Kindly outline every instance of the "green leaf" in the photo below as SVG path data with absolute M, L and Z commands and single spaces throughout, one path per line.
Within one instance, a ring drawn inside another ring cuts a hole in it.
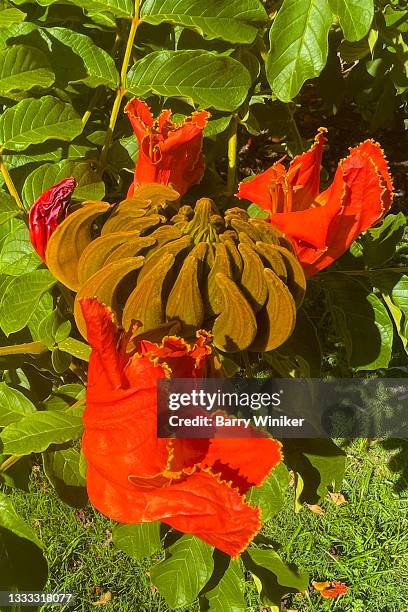
M 261 587 L 261 599 L 264 604 L 271 605 L 280 606 L 282 597 L 289 593 L 294 593 L 303 591 L 307 589 L 309 578 L 307 573 L 297 571 L 283 561 L 275 551 L 271 549 L 261 549 L 249 547 L 247 551 L 243 557 L 244 563 L 248 570 L 259 579 Z
M 162 544 L 160 536 L 160 522 L 154 522 L 150 523 L 146 523 L 127 525 L 118 525 L 113 528 L 112 535 L 113 543 L 130 557 L 138 561 L 153 554 L 162 548 Z
M 256 487 L 252 487 L 247 495 L 248 500 L 251 505 L 259 505 L 262 510 L 262 520 L 265 522 L 277 514 L 284 505 L 286 492 L 290 479 L 289 472 L 284 463 L 280 463 L 275 467 L 261 486 Z
M 357 281 L 346 277 L 340 274 L 334 274 L 325 286 L 329 306 L 337 332 L 344 342 L 349 365 L 358 370 L 372 370 L 388 367 L 391 358 L 393 338 L 393 325 L 385 305 L 377 295 L 372 293 Z
M 35 270 L 29 273 L 13 278 L 12 282 L 7 286 L 0 305 L 0 326 L 7 335 L 22 329 L 26 326 L 38 304 L 42 295 L 52 287 L 57 281 L 48 270 Z
M 24 417 L 19 421 L 11 424 L 4 428 L 0 436 L 0 438 L 3 443 L 3 453 L 20 456 L 27 455 L 33 452 L 38 453 L 45 451 L 52 444 L 62 444 L 70 441 L 79 439 L 83 432 L 82 415 L 83 407 L 76 406 L 65 410 L 37 412 Z
M 53 392 L 51 396 L 44 402 L 47 410 L 60 410 L 72 405 L 77 401 L 85 399 L 85 390 L 84 385 L 73 383 L 61 386 Z
M 200 34 L 209 39 L 219 38 L 234 43 L 252 43 L 256 36 L 258 29 L 257 25 L 267 21 L 267 15 L 264 8 L 258 0 L 236 0 L 232 3 L 221 3 L 217 0 L 180 0 L 176 2 L 172 0 L 145 0 L 142 9 L 142 16 L 145 21 L 155 25 L 165 22 L 183 26 L 197 30 Z
M 5 149 L 17 151 L 21 151 L 34 144 L 39 144 L 51 139 L 56 140 L 71 141 L 82 132 L 83 126 L 79 116 L 70 104 L 66 104 L 51 96 L 45 96 L 39 99 L 32 98 L 23 100 L 14 106 L 6 110 L 0 118 L 0 146 Z
M 396 326 L 398 333 L 406 352 L 408 353 L 408 275 L 396 272 L 384 270 L 372 271 L 370 279 L 375 287 L 380 290 Z
M 241 63 L 231 58 L 202 50 L 193 51 L 159 51 L 151 53 L 140 60 L 133 66 L 128 75 L 128 89 L 131 94 L 142 97 L 146 97 L 152 93 L 162 96 L 186 98 L 203 107 L 213 107 L 219 110 L 232 111 L 239 107 L 244 101 L 251 85 L 251 79 L 248 71 Z
M 22 490 L 29 493 L 29 482 L 32 469 L 32 462 L 30 456 L 22 457 L 16 463 L 12 465 L 4 472 L 0 473 L 0 482 L 1 482 L 8 487 Z M 0 454 L 0 464 L 8 458 Z
M 27 178 L 24 184 L 22 192 L 23 201 L 27 209 L 31 206 L 34 201 L 46 190 L 63 179 L 72 176 L 76 178 L 77 182 L 77 186 L 73 193 L 74 198 L 80 200 L 86 200 L 90 199 L 98 200 L 104 197 L 105 191 L 105 187 L 102 180 L 98 162 L 91 160 L 83 161 L 65 160 L 55 164 L 49 163 L 36 168 Z
M 363 255 L 365 263 L 369 267 L 379 267 L 391 259 L 395 255 L 396 247 L 403 237 L 407 221 L 405 214 L 401 212 L 396 215 L 392 214 L 387 215 L 380 226 L 368 230 L 360 240 L 363 247 Z
M 0 427 L 4 427 L 12 423 L 20 420 L 27 415 L 36 412 L 36 409 L 32 402 L 26 398 L 24 394 L 17 390 L 9 386 L 4 382 L 0 382 Z
M 42 590 L 47 580 L 48 566 L 41 549 L 42 545 L 37 538 L 35 533 L 15 511 L 9 496 L 0 491 L 0 589 L 9 591 L 32 590 Z
M 20 91 L 28 91 L 34 87 L 48 88 L 54 83 L 54 75 L 51 69 L 51 66 L 45 54 L 41 50 L 32 47 L 20 45 L 16 45 L 0 51 L 0 94 L 3 95 L 11 92 Z
M 213 548 L 195 536 L 189 535 L 184 535 L 169 547 L 167 558 L 151 568 L 150 576 L 152 581 L 166 601 L 170 608 L 175 608 L 187 605 L 194 601 L 211 576 L 214 564 L 212 554 Z
M 349 41 L 357 41 L 363 38 L 369 32 L 374 15 L 374 0 L 329 0 L 331 9 L 334 14 L 338 16 L 340 25 L 342 28 L 345 38 Z
M 74 448 L 69 448 L 53 451 L 48 451 L 42 454 L 45 474 L 55 489 L 61 500 L 74 507 L 83 507 L 87 501 L 87 496 L 85 488 L 85 479 L 80 475 L 79 467 L 80 451 Z
M 27 35 L 34 31 L 38 29 L 38 25 L 28 22 L 19 22 L 21 23 L 16 23 L 3 30 L 0 28 L 0 49 L 6 49 L 8 45 L 8 41 L 11 39 Z
M 270 49 L 267 59 L 266 66 L 267 78 L 274 94 L 282 101 L 289 102 L 298 94 L 305 80 L 318 76 L 324 67 L 327 59 L 328 47 L 328 34 L 332 20 L 332 16 L 327 0 L 284 0 L 283 4 L 273 22 L 270 32 Z
M 307 377 L 319 377 L 321 372 L 322 353 L 316 329 L 313 323 L 304 308 L 300 308 L 297 313 L 295 329 L 289 339 L 277 350 L 272 352 L 279 360 L 290 359 L 290 366 L 296 376 Z
M 66 47 L 80 57 L 83 63 L 83 76 L 80 77 L 74 73 L 72 80 L 68 71 L 67 77 L 71 83 L 80 81 L 92 88 L 102 85 L 115 89 L 119 82 L 119 75 L 114 61 L 106 51 L 95 45 L 91 38 L 83 34 L 64 28 L 47 28 L 46 33 L 56 39 Z
M 241 561 L 238 559 L 230 559 L 227 555 L 223 555 L 220 560 L 223 567 L 216 568 L 210 582 L 206 585 L 205 592 L 202 596 L 200 610 L 207 612 L 245 612 L 247 607 L 244 595 L 245 579 L 241 566 Z M 220 570 L 224 572 L 220 575 Z M 216 582 L 215 587 L 212 582 Z
M 43 326 L 43 321 L 52 316 L 54 307 L 52 293 L 46 292 L 41 297 L 28 323 L 28 327 L 30 331 L 33 340 L 36 341 L 40 340 L 47 344 L 48 338 L 43 336 L 44 329 Z
M 346 461 L 346 454 L 331 439 L 305 439 L 291 440 L 287 439 L 283 442 L 284 446 L 283 452 L 286 464 L 298 474 L 300 475 L 302 484 L 297 490 L 297 498 L 300 504 L 306 503 L 313 504 L 319 503 L 327 494 L 330 488 L 335 491 L 340 490 L 344 476 Z
M 67 353 L 75 357 L 84 361 L 89 361 L 91 349 L 88 345 L 74 338 L 69 337 L 62 341 L 58 342 L 58 348 L 62 351 Z
M 134 6 L 133 0 L 71 0 L 72 3 L 90 11 L 103 12 L 108 11 L 117 17 L 126 18 L 130 18 L 133 16 Z M 58 2 L 58 0 L 51 0 L 51 2 Z
M 2 244 L 0 252 L 0 274 L 5 274 L 13 276 L 18 276 L 22 274 L 30 272 L 36 269 L 42 262 L 40 258 L 35 251 L 30 241 L 26 224 L 20 220 L 16 220 L 16 224 L 12 228 L 10 232 L 5 238 Z
M 0 12 L 0 30 L 6 29 L 15 24 L 20 23 L 24 21 L 26 17 L 26 13 L 16 8 L 10 8 L 6 9 L 2 9 Z

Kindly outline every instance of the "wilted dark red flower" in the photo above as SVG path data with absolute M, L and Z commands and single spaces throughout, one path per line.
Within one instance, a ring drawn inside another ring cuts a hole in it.
M 171 120 L 172 111 L 168 109 L 162 111 L 159 117 L 155 120 L 148 105 L 140 99 L 133 99 L 125 106 L 125 111 L 128 115 L 139 144 L 139 154 L 134 175 L 134 180 L 128 192 L 128 198 L 132 195 L 136 187 L 145 183 L 159 183 L 172 186 L 182 197 L 190 187 L 200 182 L 204 172 L 204 162 L 202 152 L 203 132 L 210 114 L 206 111 L 195 112 L 178 125 Z
M 72 194 L 76 186 L 76 182 L 75 178 L 71 177 L 61 181 L 40 195 L 31 207 L 29 213 L 29 230 L 30 238 L 34 248 L 42 259 L 45 262 L 45 253 L 48 241 L 50 237 L 62 220 L 66 217 Z
M 312 146 L 308 151 L 294 158 L 287 171 L 281 162 L 274 163 L 271 168 L 252 179 L 242 182 L 237 195 L 257 204 L 270 214 L 270 222 L 292 238 L 300 261 L 309 276 L 326 267 L 343 254 L 360 234 L 376 223 L 391 206 L 393 194 L 393 187 L 386 160 L 380 146 L 370 139 L 351 149 L 348 157 L 340 161 L 332 184 L 320 194 L 320 170 L 326 129 L 320 128 Z
M 126 352 L 126 337 L 115 325 L 112 312 L 95 299 L 82 299 L 81 306 L 87 325 L 87 333 L 92 349 L 89 366 L 84 425 L 83 448 L 87 463 L 87 488 L 90 500 L 97 509 L 110 518 L 123 523 L 162 521 L 180 531 L 193 534 L 234 557 L 239 555 L 261 528 L 260 507 L 249 506 L 244 496 L 251 486 L 260 484 L 281 459 L 280 443 L 270 438 L 246 439 L 159 439 L 156 432 L 157 407 L 156 386 L 158 379 L 168 377 L 203 377 L 207 356 L 211 353 L 206 332 L 197 332 L 197 342 L 191 347 L 180 338 L 166 337 L 161 344 L 141 341 L 131 353 Z

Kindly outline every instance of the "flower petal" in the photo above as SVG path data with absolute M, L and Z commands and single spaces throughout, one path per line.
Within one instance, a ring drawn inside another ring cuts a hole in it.
M 295 157 L 290 163 L 288 173 L 289 184 L 294 188 L 293 199 L 293 210 L 297 211 L 309 208 L 319 193 L 320 189 L 320 176 L 323 148 L 326 139 L 325 134 L 327 130 L 321 127 L 318 131 L 313 144 L 310 149 L 302 154 Z
M 40 195 L 31 207 L 29 213 L 29 226 L 30 238 L 34 248 L 45 263 L 45 254 L 48 241 L 60 222 L 66 217 L 71 200 L 72 194 L 77 184 L 75 178 L 71 177 L 61 181 Z
M 222 466 L 228 466 L 236 471 L 237 475 L 247 481 L 247 489 L 255 485 L 260 485 L 265 479 L 274 467 L 282 461 L 281 442 L 268 437 L 254 439 L 248 438 L 215 438 L 211 440 L 207 454 L 202 464 L 209 467 L 213 470 L 215 465 L 220 472 L 221 477 L 223 477 L 223 471 Z M 234 482 L 234 476 L 230 473 L 233 486 L 238 486 L 238 481 Z
M 219 481 L 209 473 L 200 472 L 192 475 L 180 482 L 156 491 L 148 500 L 143 515 L 143 520 L 162 520 L 177 530 L 195 535 L 233 557 L 237 557 L 248 545 L 261 528 L 260 508 L 249 506 L 241 495 L 227 484 Z

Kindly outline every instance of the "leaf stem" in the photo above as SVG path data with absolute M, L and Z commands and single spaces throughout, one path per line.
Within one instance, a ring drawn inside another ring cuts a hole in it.
M 21 456 L 13 455 L 12 455 L 6 459 L 0 466 L 0 473 L 4 473 L 22 458 Z
M 34 341 L 36 342 L 25 343 L 7 346 L 0 346 L 0 356 L 18 354 L 36 354 L 38 355 L 47 352 L 48 350 L 47 346 L 41 341 Z
M 0 153 L 0 171 L 2 175 L 9 192 L 16 202 L 19 209 L 24 210 L 22 202 L 15 186 L 10 175 L 2 157 L 1 152 Z
M 304 149 L 304 144 L 296 122 L 292 108 L 291 103 L 285 104 L 288 113 L 291 126 L 295 141 L 296 150 L 296 154 L 302 153 Z
M 123 98 L 126 92 L 126 78 L 137 29 L 141 21 L 139 14 L 140 12 L 140 0 L 135 0 L 135 5 L 134 16 L 132 20 L 130 30 L 128 36 L 125 52 L 120 73 L 119 85 L 116 91 L 116 95 L 112 109 L 109 124 L 101 154 L 100 159 L 103 168 L 106 164 L 108 150 L 112 142 L 113 133 L 116 123 Z
M 237 154 L 237 139 L 238 119 L 237 115 L 233 115 L 230 124 L 229 128 L 228 143 L 228 162 L 227 185 L 227 191 L 228 195 L 233 195 L 236 190 L 236 176 Z

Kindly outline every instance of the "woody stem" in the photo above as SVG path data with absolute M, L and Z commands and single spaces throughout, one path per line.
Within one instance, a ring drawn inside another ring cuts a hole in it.
M 19 209 L 24 210 L 22 202 L 15 186 L 10 175 L 6 166 L 4 162 L 0 151 L 0 171 L 3 177 L 5 183 L 10 194 L 16 202 Z
M 229 128 L 228 143 L 228 162 L 227 185 L 227 191 L 228 195 L 234 195 L 236 188 L 236 174 L 237 152 L 237 140 L 238 118 L 236 115 L 233 115 L 230 124 Z
M 106 133 L 105 140 L 102 150 L 100 160 L 103 169 L 106 164 L 107 154 L 112 141 L 113 134 L 116 123 L 123 98 L 126 92 L 126 78 L 137 29 L 141 20 L 139 16 L 140 8 L 140 0 L 135 0 L 135 7 L 134 16 L 132 20 L 125 51 L 120 73 L 119 85 L 116 91 L 116 95 L 112 109 L 109 122 L 108 129 Z

